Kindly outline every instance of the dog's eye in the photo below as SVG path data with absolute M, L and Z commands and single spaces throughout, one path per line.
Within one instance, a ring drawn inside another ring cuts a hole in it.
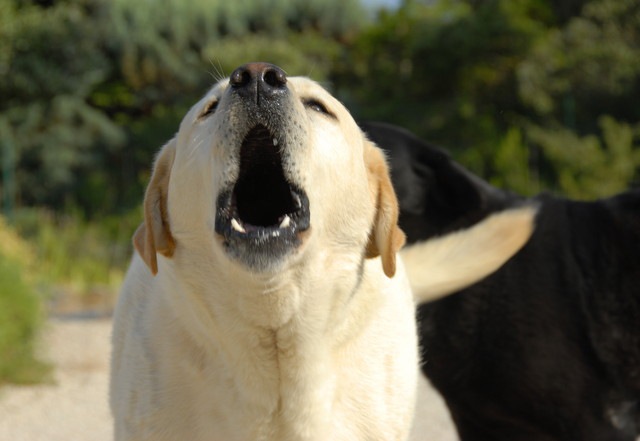
M 306 107 L 320 113 L 322 113 L 329 116 L 334 117 L 332 113 L 328 111 L 324 104 L 314 99 L 307 99 L 303 101 L 303 102 Z
M 203 110 L 200 115 L 200 119 L 208 116 L 214 113 L 218 105 L 218 102 L 219 101 L 215 100 L 208 103 Z

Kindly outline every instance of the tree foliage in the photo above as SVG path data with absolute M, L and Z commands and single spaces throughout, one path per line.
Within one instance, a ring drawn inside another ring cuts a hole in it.
M 449 148 L 461 161 L 497 184 L 528 194 L 547 189 L 579 197 L 597 197 L 620 190 L 637 180 L 640 77 L 640 6 L 636 0 L 442 0 L 430 1 L 406 0 L 399 9 L 369 15 L 357 0 L 270 0 L 266 2 L 209 0 L 163 0 L 133 2 L 128 0 L 0 0 L 0 151 L 3 198 L 22 206 L 47 206 L 56 210 L 78 209 L 91 219 L 129 210 L 139 203 L 154 152 L 176 131 L 182 114 L 213 82 L 247 61 L 266 60 L 281 65 L 288 73 L 313 76 L 331 88 L 358 117 L 394 122 Z
M 423 137 L 450 147 L 463 162 L 495 183 L 528 194 L 546 189 L 582 198 L 603 196 L 623 189 L 635 181 L 640 163 L 637 155 L 640 108 L 636 104 L 640 83 L 640 22 L 639 3 L 632 0 L 597 0 L 560 3 L 542 0 L 500 0 L 466 1 L 443 0 L 434 2 L 406 1 L 397 13 L 383 14 L 375 24 L 365 29 L 349 47 L 347 61 L 335 71 L 345 100 L 364 117 L 391 121 L 408 127 Z M 595 182 L 604 180 L 608 184 L 597 186 Z M 624 171 L 619 164 L 626 161 Z
M 92 26 L 82 5 L 73 3 L 60 3 L 45 10 L 38 6 L 3 0 L 1 4 L 0 23 L 0 97 L 0 143 L 6 159 L 8 149 L 13 150 L 17 170 L 16 175 L 22 203 L 64 205 L 68 190 L 76 184 L 76 172 L 80 169 L 100 166 L 95 160 L 96 146 L 111 147 L 125 142 L 122 132 L 106 115 L 86 102 L 87 95 L 106 78 L 110 67 L 108 60 L 97 50 Z
M 19 206 L 43 205 L 58 209 L 79 207 L 90 217 L 130 207 L 139 201 L 153 152 L 177 130 L 179 120 L 184 111 L 217 77 L 229 74 L 231 69 L 258 56 L 323 78 L 336 52 L 338 41 L 361 26 L 363 14 L 357 1 L 272 0 L 263 2 L 209 0 L 136 2 L 125 0 L 75 0 L 34 2 L 15 0 L 0 0 L 0 154 L 5 172 L 3 182 L 4 198 L 15 198 Z M 16 180 L 17 194 L 9 194 L 7 179 Z

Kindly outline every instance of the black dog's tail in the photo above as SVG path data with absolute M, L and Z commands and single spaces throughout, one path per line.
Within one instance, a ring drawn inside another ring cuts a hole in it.
M 400 252 L 417 303 L 428 302 L 458 291 L 486 277 L 498 269 L 525 245 L 533 232 L 537 207 L 533 205 L 526 205 L 518 208 L 506 210 L 492 215 L 470 227 L 406 247 Z

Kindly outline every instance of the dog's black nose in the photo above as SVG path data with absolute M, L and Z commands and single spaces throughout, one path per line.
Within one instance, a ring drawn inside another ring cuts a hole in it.
M 259 62 L 246 64 L 234 70 L 230 77 L 230 86 L 239 94 L 247 98 L 254 96 L 259 104 L 259 96 L 274 97 L 286 91 L 287 78 L 285 72 L 280 68 L 272 64 Z

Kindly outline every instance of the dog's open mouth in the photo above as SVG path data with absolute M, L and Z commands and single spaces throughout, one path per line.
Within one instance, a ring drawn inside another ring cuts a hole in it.
M 258 125 L 248 132 L 243 141 L 240 152 L 240 166 L 238 178 L 233 187 L 218 196 L 215 231 L 223 237 L 226 248 L 236 257 L 253 266 L 260 262 L 260 266 L 266 266 L 265 259 L 278 258 L 300 245 L 300 234 L 309 228 L 309 203 L 305 193 L 287 180 L 283 168 L 280 142 L 264 125 Z

